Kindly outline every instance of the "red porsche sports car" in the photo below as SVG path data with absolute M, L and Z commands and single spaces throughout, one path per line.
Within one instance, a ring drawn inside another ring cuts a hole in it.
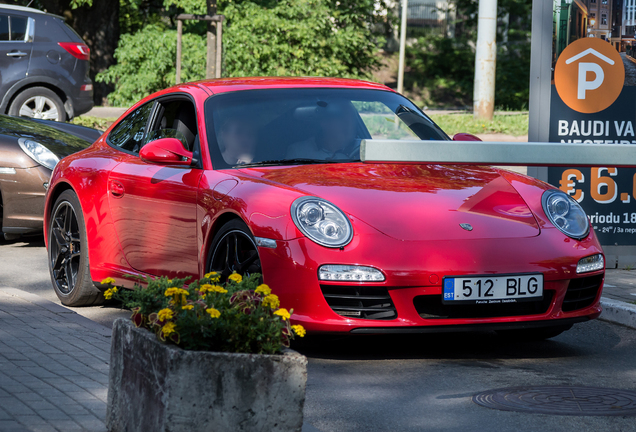
M 577 323 L 598 317 L 604 274 L 604 254 L 582 208 L 566 194 L 536 179 L 489 166 L 428 165 L 413 163 L 361 163 L 359 146 L 362 139 L 450 140 L 415 104 L 383 85 L 355 80 L 311 78 L 244 78 L 205 81 L 179 85 L 150 96 L 136 104 L 89 148 L 60 160 L 51 177 L 44 218 L 53 288 L 65 305 L 91 305 L 103 300 L 99 280 L 114 276 L 118 285 L 132 287 L 130 276 L 202 277 L 207 271 L 261 273 L 285 307 L 294 307 L 293 319 L 311 332 L 370 333 L 442 331 L 487 328 L 503 332 L 515 331 L 538 337 L 552 337 Z

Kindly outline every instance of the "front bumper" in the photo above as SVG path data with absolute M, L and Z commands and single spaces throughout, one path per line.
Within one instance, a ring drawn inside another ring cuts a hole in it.
M 582 321 L 598 317 L 601 311 L 600 300 L 605 271 L 576 275 L 576 266 L 580 258 L 603 252 L 594 235 L 580 241 L 569 239 L 555 229 L 544 228 L 540 236 L 520 239 L 484 239 L 435 242 L 402 242 L 374 232 L 361 233 L 343 250 L 324 248 L 304 238 L 278 243 L 276 249 L 259 248 L 265 282 L 279 295 L 283 307 L 294 309 L 293 320 L 312 332 L 362 333 L 419 332 L 437 329 L 441 331 L 475 329 L 488 325 L 523 327 L 532 323 L 544 326 L 553 321 L 555 326 L 566 321 Z M 443 306 L 441 302 L 443 277 L 450 276 L 519 273 L 542 273 L 544 277 L 544 299 L 540 302 L 519 303 L 486 310 L 483 305 L 457 306 Z M 387 280 L 379 283 L 362 283 L 338 281 L 319 281 L 317 275 L 319 266 L 325 264 L 366 265 L 382 270 Z M 396 314 L 370 314 L 366 319 L 338 314 L 324 295 L 347 291 L 371 299 L 370 308 L 392 305 Z M 391 300 L 373 302 L 374 296 L 380 298 L 384 292 Z M 585 297 L 584 301 L 576 300 Z

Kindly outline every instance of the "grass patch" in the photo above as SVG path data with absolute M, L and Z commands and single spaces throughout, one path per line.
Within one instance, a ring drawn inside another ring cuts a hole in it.
M 439 115 L 426 113 L 451 137 L 455 134 L 461 132 L 475 134 L 505 134 L 515 136 L 522 136 L 528 134 L 528 114 L 523 114 L 495 115 L 493 121 L 489 122 L 475 119 L 472 114 L 445 114 Z
M 74 118 L 71 122 L 73 124 L 79 125 L 96 129 L 102 131 L 104 131 L 118 119 L 116 118 L 104 118 L 89 116 L 79 116 Z

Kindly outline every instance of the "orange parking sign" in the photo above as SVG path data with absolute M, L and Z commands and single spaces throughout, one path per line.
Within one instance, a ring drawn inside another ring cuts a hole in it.
M 594 38 L 582 38 L 568 45 L 559 57 L 555 67 L 554 82 L 559 96 L 568 107 L 580 113 L 594 113 L 602 111 L 614 103 L 622 91 L 625 78 L 625 68 L 620 55 L 612 45 L 600 39 Z

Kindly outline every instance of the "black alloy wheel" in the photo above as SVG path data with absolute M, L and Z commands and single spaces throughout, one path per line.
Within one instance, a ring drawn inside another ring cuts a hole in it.
M 248 277 L 252 274 L 257 273 L 262 274 L 261 262 L 259 257 L 256 243 L 246 224 L 239 220 L 232 220 L 224 225 L 217 233 L 213 240 L 206 268 L 206 272 L 215 271 L 221 274 L 221 282 L 225 282 L 230 275 L 235 272 L 243 276 Z
M 48 242 L 49 269 L 55 292 L 62 303 L 69 306 L 81 306 L 99 304 L 103 303 L 103 293 L 93 285 L 90 274 L 86 234 L 83 216 L 78 198 L 74 192 L 67 190 L 60 195 L 55 203 L 49 225 Z

